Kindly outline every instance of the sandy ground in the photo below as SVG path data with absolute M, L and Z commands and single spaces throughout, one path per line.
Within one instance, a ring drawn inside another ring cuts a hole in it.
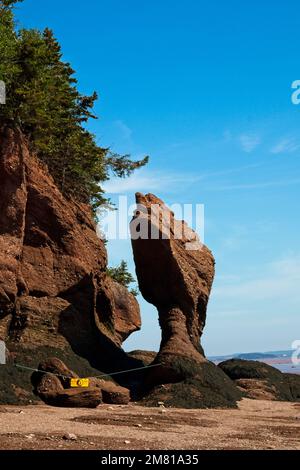
M 237 410 L 187 410 L 141 407 L 134 404 L 125 406 L 114 406 L 102 405 L 95 410 L 83 409 L 66 409 L 54 408 L 43 405 L 25 407 L 21 409 L 14 406 L 0 406 L 0 449 L 50 449 L 127 450 L 131 449 L 138 450 L 231 449 L 300 449 L 300 404 L 243 399 Z M 74 433 L 77 439 L 71 440 L 67 433 Z

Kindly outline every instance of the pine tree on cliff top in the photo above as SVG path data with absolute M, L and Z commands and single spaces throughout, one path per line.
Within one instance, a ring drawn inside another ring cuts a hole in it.
M 106 272 L 110 277 L 120 284 L 129 289 L 129 288 L 131 284 L 136 282 L 134 277 L 132 275 L 128 270 L 128 268 L 127 264 L 125 260 L 122 260 L 120 264 L 118 266 L 114 267 L 108 267 Z M 136 286 L 129 291 L 135 296 L 139 295 L 139 290 Z
M 58 186 L 65 195 L 74 197 L 81 202 L 90 203 L 94 210 L 106 201 L 100 183 L 108 179 L 111 171 L 119 177 L 127 176 L 147 163 L 148 157 L 136 162 L 132 161 L 128 155 L 120 156 L 98 146 L 93 135 L 85 128 L 85 124 L 90 118 L 94 119 L 93 107 L 98 95 L 84 96 L 79 92 L 73 70 L 70 65 L 62 60 L 61 48 L 50 29 L 41 32 L 37 30 L 15 29 L 13 9 L 16 3 L 23 0 L 0 0 L 0 79 L 6 83 L 7 97 L 6 105 L 0 107 L 0 118 L 2 122 L 8 121 L 19 127 L 28 138 L 31 148 L 48 167 Z

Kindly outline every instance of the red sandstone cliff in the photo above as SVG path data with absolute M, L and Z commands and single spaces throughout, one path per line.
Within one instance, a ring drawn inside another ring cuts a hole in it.
M 104 243 L 97 237 L 95 224 L 88 207 L 66 199 L 57 188 L 47 171 L 29 152 L 25 141 L 20 132 L 3 126 L 0 130 L 0 336 L 10 344 L 18 344 L 25 348 L 52 347 L 61 350 L 67 347 L 86 358 L 96 367 L 103 365 L 109 351 L 111 360 L 126 358 L 120 351 L 121 342 L 131 333 L 139 329 L 141 324 L 139 306 L 133 295 L 106 275 L 107 255 Z M 114 366 L 120 368 L 120 363 Z

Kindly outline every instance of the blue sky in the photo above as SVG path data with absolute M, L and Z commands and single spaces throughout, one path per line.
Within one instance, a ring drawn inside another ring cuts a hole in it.
M 208 320 L 203 339 L 204 348 L 209 355 L 244 351 L 289 349 L 293 341 L 300 338 L 300 251 L 299 240 L 300 152 L 300 105 L 296 106 L 291 103 L 291 83 L 300 78 L 300 4 L 293 0 L 286 2 L 223 0 L 206 1 L 186 0 L 141 1 L 101 0 L 26 0 L 16 9 L 20 26 L 40 28 L 51 26 L 62 45 L 65 59 L 70 62 L 76 71 L 82 92 L 99 91 L 100 97 L 96 110 L 101 119 L 90 124 L 101 144 L 121 153 L 131 153 L 134 158 L 149 154 L 151 158 L 149 165 L 129 179 L 120 181 L 111 180 L 106 187 L 115 201 L 119 193 L 127 195 L 132 203 L 135 191 L 154 192 L 169 203 L 201 203 L 205 205 L 205 242 L 215 254 L 217 272 L 208 312 Z M 155 349 L 159 347 L 160 335 L 155 308 L 140 299 L 143 321 L 143 331 L 132 335 L 125 345 L 126 349 Z M 110 264 L 116 265 L 123 257 L 134 271 L 129 241 L 109 242 Z

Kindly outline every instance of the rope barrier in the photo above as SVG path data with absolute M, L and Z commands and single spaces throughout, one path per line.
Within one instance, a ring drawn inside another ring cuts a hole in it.
M 109 374 L 103 374 L 96 376 L 88 377 L 91 378 L 99 378 L 108 377 L 125 373 L 134 372 L 159 366 L 162 364 L 152 364 L 154 365 L 150 365 L 132 369 L 125 370 L 117 372 L 113 372 Z M 44 371 L 19 364 L 15 363 L 15 367 L 40 373 L 44 374 L 46 373 L 50 373 L 53 375 L 64 378 L 65 379 L 69 379 L 73 378 L 62 374 L 59 374 L 51 372 Z

